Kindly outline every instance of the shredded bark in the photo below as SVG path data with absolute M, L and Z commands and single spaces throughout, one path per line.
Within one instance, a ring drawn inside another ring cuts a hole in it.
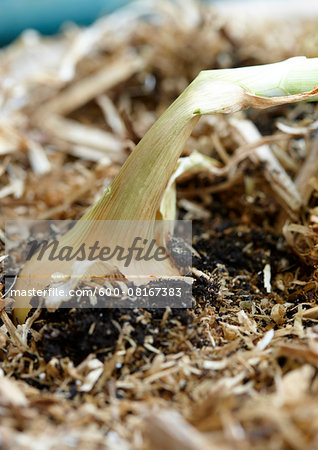
M 193 219 L 193 296 L 196 304 L 190 309 L 140 310 L 96 309 L 48 311 L 34 308 L 25 324 L 16 326 L 12 319 L 10 299 L 3 297 L 0 303 L 0 448 L 43 449 L 73 448 L 148 449 L 313 449 L 318 447 L 318 320 L 317 287 L 318 241 L 317 108 L 314 102 L 259 111 L 249 110 L 231 116 L 202 117 L 186 145 L 183 157 L 195 150 L 217 161 L 213 170 L 201 169 L 177 177 L 178 218 Z M 77 219 L 101 195 L 144 133 L 201 70 L 269 63 L 297 55 L 317 56 L 314 18 L 259 22 L 247 26 L 208 6 L 188 1 L 130 7 L 99 20 L 85 30 L 71 25 L 63 34 L 48 38 L 29 32 L 0 52 L 0 200 L 1 216 L 0 229 L 1 265 L 4 258 L 4 224 L 7 219 Z

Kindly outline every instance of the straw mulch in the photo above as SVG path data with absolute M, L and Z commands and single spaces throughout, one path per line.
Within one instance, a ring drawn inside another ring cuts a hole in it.
M 232 117 L 218 116 L 202 118 L 183 151 L 188 156 L 194 149 L 219 161 L 221 176 L 202 170 L 178 179 L 178 215 L 194 221 L 193 247 L 195 251 L 193 272 L 195 307 L 189 310 L 141 310 L 33 311 L 24 325 L 14 325 L 9 298 L 1 298 L 0 359 L 0 447 L 28 449 L 198 449 L 313 449 L 318 447 L 318 315 L 317 296 L 318 152 L 316 103 L 279 107 L 260 112 L 250 110 Z M 298 55 L 315 56 L 315 24 L 309 21 L 267 22 L 228 21 L 210 7 L 188 2 L 156 4 L 146 2 L 101 19 L 85 30 L 70 26 L 59 36 L 45 39 L 30 31 L 0 53 L 0 169 L 1 247 L 4 256 L 4 219 L 78 219 L 106 188 L 145 131 L 201 70 L 267 63 Z

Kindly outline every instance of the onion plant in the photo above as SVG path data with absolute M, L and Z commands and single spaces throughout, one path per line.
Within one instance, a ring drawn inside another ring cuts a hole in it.
M 201 115 L 219 113 L 232 113 L 251 107 L 262 109 L 274 106 L 305 100 L 318 100 L 318 58 L 308 59 L 304 57 L 296 57 L 278 63 L 260 66 L 231 69 L 202 71 L 185 90 L 160 117 L 140 141 L 100 200 L 90 208 L 69 234 L 63 237 L 63 242 L 80 242 L 89 235 L 90 223 L 102 220 L 122 220 L 151 221 L 168 218 L 160 216 L 160 203 L 170 178 L 174 171 L 184 146 Z M 15 314 L 22 323 L 25 319 L 29 309 L 18 307 L 21 302 L 17 297 Z M 28 264 L 28 273 L 41 272 L 41 263 L 33 259 Z M 61 267 L 59 262 L 51 272 L 73 273 L 71 264 Z M 44 281 L 39 278 L 33 281 L 42 289 Z M 121 239 L 120 229 L 114 239 Z M 18 279 L 16 288 L 20 287 Z

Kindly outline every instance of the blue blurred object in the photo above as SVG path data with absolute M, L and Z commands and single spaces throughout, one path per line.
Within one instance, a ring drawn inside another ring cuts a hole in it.
M 44 34 L 49 34 L 56 33 L 64 22 L 71 21 L 79 25 L 87 25 L 93 22 L 100 15 L 114 11 L 114 10 L 127 4 L 130 0 L 0 0 L 0 45 L 7 44 L 15 38 L 24 30 L 30 28 L 35 29 Z

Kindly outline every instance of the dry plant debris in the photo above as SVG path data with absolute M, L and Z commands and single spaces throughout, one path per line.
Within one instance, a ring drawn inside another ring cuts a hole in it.
M 24 325 L 13 325 L 9 299 L 1 298 L 0 357 L 0 447 L 6 449 L 108 448 L 113 449 L 313 449 L 318 447 L 318 325 L 317 286 L 318 243 L 317 106 L 309 103 L 257 111 L 247 111 L 231 117 L 203 117 L 185 147 L 184 157 L 195 151 L 219 161 L 214 171 L 203 167 L 181 174 L 177 179 L 178 217 L 194 220 L 194 308 L 190 310 L 63 310 L 52 313 L 35 310 Z M 4 257 L 4 219 L 78 219 L 108 185 L 143 134 L 200 70 L 269 63 L 300 54 L 317 57 L 314 20 L 296 21 L 292 29 L 289 22 L 264 23 L 260 26 L 239 27 L 219 16 L 212 8 L 191 2 L 133 5 L 84 29 L 73 26 L 57 37 L 43 38 L 30 31 L 0 53 L 0 151 L 1 263 Z

